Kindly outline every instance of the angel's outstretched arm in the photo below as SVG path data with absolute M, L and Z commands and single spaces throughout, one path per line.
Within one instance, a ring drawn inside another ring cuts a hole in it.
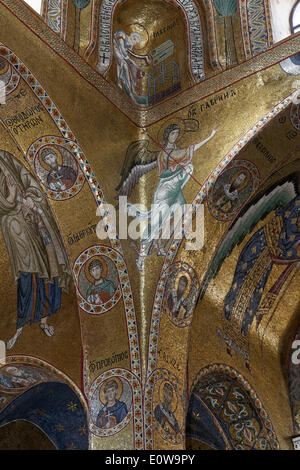
M 207 143 L 211 138 L 213 138 L 217 131 L 218 130 L 216 126 L 214 126 L 212 131 L 209 137 L 201 142 L 196 144 L 195 143 L 194 150 L 195 151 L 196 151 L 201 147 Z

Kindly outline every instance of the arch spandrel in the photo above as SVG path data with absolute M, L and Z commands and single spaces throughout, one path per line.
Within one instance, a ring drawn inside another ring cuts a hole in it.
M 55 327 L 54 338 L 38 325 L 26 324 L 14 344 L 9 344 L 11 353 L 21 352 L 36 357 L 44 357 L 70 375 L 89 399 L 96 414 L 92 415 L 96 428 L 93 446 L 114 435 L 120 440 L 120 432 L 123 437 L 120 445 L 131 448 L 133 444 L 132 430 L 134 426 L 140 435 L 138 413 L 140 406 L 141 394 L 138 334 L 131 288 L 126 263 L 120 251 L 121 246 L 119 240 L 99 240 L 95 233 L 99 218 L 96 214 L 97 206 L 104 203 L 104 195 L 91 165 L 88 161 L 76 137 L 45 89 L 35 76 L 12 50 L 1 44 L 2 76 L 7 82 L 7 103 L 1 109 L 3 146 L 25 165 L 33 179 L 43 188 L 45 199 L 52 208 L 60 230 L 61 243 L 65 245 L 75 286 L 70 293 L 74 301 L 62 298 L 62 307 L 68 306 L 67 311 L 63 308 L 57 310 L 57 322 L 49 318 L 49 325 Z M 116 380 L 121 392 L 119 399 L 126 404 L 126 419 L 113 423 L 111 431 L 97 425 L 97 418 L 105 403 L 105 395 L 101 395 L 103 402 L 100 401 L 100 392 L 109 380 Z M 9 274 L 6 279 L 10 287 L 11 306 L 9 324 L 6 317 L 0 331 L 7 346 L 16 328 L 17 287 Z M 98 290 L 94 286 L 93 269 L 100 265 L 103 272 L 106 288 Z M 115 330 L 119 332 L 118 347 L 110 348 L 111 339 L 107 332 Z M 102 334 L 95 333 L 95 326 L 101 318 Z M 87 331 L 91 332 L 91 341 L 86 350 L 85 341 Z M 47 232 L 43 232 L 45 246 L 51 245 Z M 115 373 L 109 378 L 104 372 L 111 369 L 113 363 Z M 71 226 L 65 213 L 66 205 L 72 220 Z M 40 222 L 34 219 L 33 232 Z M 53 159 L 58 163 L 57 169 L 52 168 Z M 88 395 L 92 386 L 96 387 L 93 395 Z M 26 196 L 23 192 L 20 196 L 20 205 Z M 43 260 L 46 256 L 46 248 L 41 250 Z M 21 345 L 25 334 L 27 348 Z M 2 257 L 7 263 L 7 271 L 11 260 Z M 51 347 L 51 338 L 56 341 L 55 347 Z M 107 157 L 111 162 L 111 156 L 107 152 Z M 126 136 L 131 134 L 127 127 Z M 108 350 L 104 353 L 106 343 Z
M 235 161 L 242 171 L 250 171 L 249 160 L 263 170 L 261 163 L 262 153 L 273 168 L 271 172 L 260 174 L 260 182 L 249 201 L 234 209 L 234 202 L 220 198 L 220 188 L 224 187 L 226 176 L 230 177 L 230 165 L 222 172 L 217 181 L 209 190 L 206 204 L 208 213 L 206 220 L 208 234 L 216 233 L 216 219 L 222 224 L 222 236 L 217 235 L 212 244 L 203 254 L 204 266 L 199 299 L 193 318 L 189 362 L 190 384 L 194 379 L 199 365 L 213 360 L 222 361 L 229 367 L 239 362 L 239 371 L 250 380 L 255 378 L 255 389 L 265 407 L 275 417 L 271 421 L 278 436 L 280 448 L 288 445 L 281 432 L 284 427 L 290 435 L 297 435 L 297 424 L 293 424 L 291 412 L 287 404 L 289 397 L 287 386 L 289 369 L 290 373 L 290 391 L 293 410 L 297 409 L 297 364 L 291 361 L 292 350 L 290 346 L 297 327 L 299 303 L 298 296 L 290 293 L 296 288 L 298 276 L 297 225 L 293 234 L 288 233 L 289 218 L 294 208 L 297 213 L 299 194 L 298 168 L 299 162 L 299 145 L 295 142 L 283 148 L 281 156 L 272 149 L 271 129 L 280 125 L 283 139 L 291 125 L 292 105 L 282 108 L 278 108 L 279 113 L 267 126 L 256 134 Z M 263 377 L 267 369 L 272 377 L 276 376 L 277 394 L 270 399 L 271 380 L 267 387 Z M 215 342 L 211 349 L 207 343 L 199 345 L 199 335 L 205 327 L 208 336 L 215 335 Z M 262 213 L 256 222 L 251 219 L 251 214 Z M 263 260 L 264 245 L 268 247 L 266 254 L 268 259 Z M 263 209 L 264 201 L 270 201 L 269 209 Z M 242 229 L 239 240 L 234 241 L 238 234 L 238 226 Z M 207 322 L 205 312 L 210 312 L 211 322 Z M 246 187 L 242 185 L 238 190 L 245 194 Z M 285 241 L 290 242 L 289 249 L 285 252 Z M 244 270 L 245 274 L 240 278 L 239 271 Z M 285 408 L 285 412 L 281 415 L 279 410 Z M 272 238 L 268 236 L 272 226 Z M 220 356 L 221 344 L 224 350 Z M 292 221 L 297 222 L 297 214 Z M 294 410 L 294 423 L 297 412 Z M 290 365 L 287 358 L 290 353 Z M 273 200 L 275 193 L 277 202 Z M 238 215 L 233 215 L 237 209 Z

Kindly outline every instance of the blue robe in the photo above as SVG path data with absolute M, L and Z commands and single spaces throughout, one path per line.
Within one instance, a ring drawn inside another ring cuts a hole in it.
M 126 404 L 122 401 L 116 400 L 115 404 L 111 407 L 104 406 L 100 411 L 97 417 L 97 421 L 96 422 L 97 426 L 101 428 L 105 428 L 108 423 L 110 422 L 110 418 L 112 417 L 115 424 L 113 425 L 116 425 L 120 423 L 126 416 L 128 412 Z M 108 426 L 111 427 L 113 426 Z
M 38 322 L 45 316 L 50 316 L 56 313 L 61 307 L 61 299 L 62 289 L 58 285 L 57 278 L 54 278 L 53 283 L 47 283 L 36 274 L 21 272 L 18 281 L 18 290 L 17 313 L 17 328 L 21 328 L 28 323 Z

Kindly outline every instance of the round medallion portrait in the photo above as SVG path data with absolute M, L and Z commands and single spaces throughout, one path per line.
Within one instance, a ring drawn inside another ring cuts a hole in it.
M 168 380 L 160 380 L 156 383 L 153 397 L 154 409 L 154 417 L 155 429 L 163 439 L 174 445 L 179 444 L 183 438 L 183 412 L 181 400 L 173 383 Z
M 81 152 L 79 148 L 75 143 L 62 138 L 54 137 L 44 137 L 32 145 L 27 154 L 30 162 L 36 174 L 46 190 L 49 197 L 55 200 L 65 200 L 77 195 L 83 187 L 85 180 L 84 176 L 77 162 Z
M 98 314 L 106 312 L 115 306 L 121 297 L 121 291 L 119 285 L 119 281 L 117 257 L 116 253 L 108 248 L 104 247 L 91 247 L 79 256 L 75 263 L 74 270 L 76 278 L 77 291 L 79 296 L 81 308 L 92 314 Z
M 179 327 L 185 327 L 189 325 L 192 319 L 194 309 L 199 293 L 199 283 L 197 275 L 193 268 L 186 263 L 176 263 L 170 267 L 165 275 L 167 276 L 165 286 L 163 301 L 163 311 L 169 318 L 172 323 Z
M 208 192 L 208 204 L 210 212 L 217 220 L 231 220 L 252 194 L 257 189 L 259 182 L 259 174 L 257 168 L 252 162 L 238 160 L 230 163 L 226 168 L 219 176 Z
M 96 386 L 91 398 L 91 410 L 92 432 L 97 435 L 103 437 L 117 433 L 125 427 L 129 422 L 132 416 L 132 388 L 128 381 L 122 377 L 113 376 Z

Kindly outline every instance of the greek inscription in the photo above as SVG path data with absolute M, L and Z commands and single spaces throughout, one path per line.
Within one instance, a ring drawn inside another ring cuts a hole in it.
M 68 238 L 68 244 L 71 245 L 77 243 L 84 238 L 91 235 L 96 234 L 96 232 L 97 224 L 93 224 L 90 222 L 89 221 L 88 227 L 83 229 L 78 232 L 69 234 L 67 240 Z
M 228 91 L 206 101 L 206 102 L 199 105 L 199 111 L 202 112 L 208 110 L 209 110 L 216 105 L 217 105 L 224 102 L 229 99 L 236 96 L 237 95 L 236 91 L 232 89 L 233 90 Z
M 153 33 L 153 35 L 154 39 L 161 36 L 162 35 L 170 31 L 180 24 L 178 19 L 176 19 L 170 24 L 160 30 Z
M 266 160 L 267 160 L 271 163 L 275 163 L 276 161 L 276 157 L 273 156 L 270 152 L 262 143 L 258 137 L 255 137 L 252 141 L 252 142 L 255 146 L 259 152 L 263 154 Z
M 159 349 L 158 352 L 158 354 L 159 358 L 163 359 L 167 364 L 171 366 L 180 373 L 180 369 L 181 370 L 179 365 L 176 359 L 169 354 L 164 351 L 163 349 Z
M 117 354 L 113 353 L 111 356 L 106 358 L 99 361 L 94 360 L 89 362 L 89 371 L 92 373 L 103 369 L 107 367 L 113 367 L 120 362 L 121 362 L 128 359 L 129 357 L 128 353 L 129 352 L 125 351 Z

